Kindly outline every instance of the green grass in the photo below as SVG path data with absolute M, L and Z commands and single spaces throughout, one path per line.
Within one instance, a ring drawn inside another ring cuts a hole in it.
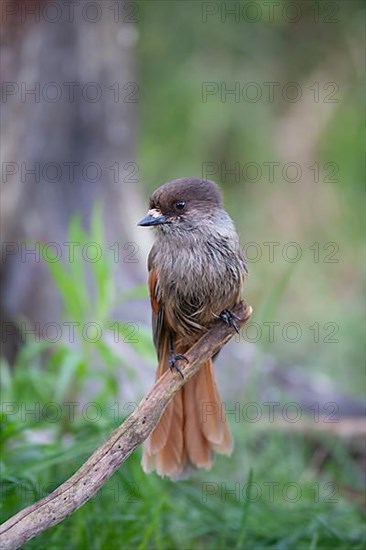
M 352 485 L 357 489 L 360 480 L 351 478 L 355 465 L 349 451 L 334 439 L 328 438 L 324 441 L 310 441 L 299 435 L 282 435 L 272 430 L 266 433 L 244 424 L 234 424 L 236 448 L 232 458 L 219 457 L 212 472 L 194 474 L 191 479 L 175 483 L 161 479 L 154 475 L 144 476 L 140 466 L 140 452 L 135 452 L 120 469 L 90 501 L 65 521 L 26 544 L 24 548 L 63 548 L 66 540 L 69 548 L 155 548 L 160 549 L 215 548 L 362 548 L 365 541 L 362 523 L 362 511 L 358 504 L 349 502 L 343 487 Z M 91 423 L 76 421 L 68 431 L 67 440 L 57 442 L 57 430 L 47 443 L 29 443 L 26 434 L 29 430 L 50 428 L 44 423 L 23 423 L 21 431 L 8 434 L 18 442 L 14 448 L 11 444 L 3 454 L 3 519 L 49 492 L 73 473 L 116 424 L 104 410 L 105 422 Z M 311 465 L 317 447 L 323 447 L 330 456 L 321 474 Z

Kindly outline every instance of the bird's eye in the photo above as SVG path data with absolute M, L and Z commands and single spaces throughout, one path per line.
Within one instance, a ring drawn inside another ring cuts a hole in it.
M 186 203 L 184 200 L 179 200 L 175 202 L 175 206 L 178 210 L 182 210 L 185 207 Z

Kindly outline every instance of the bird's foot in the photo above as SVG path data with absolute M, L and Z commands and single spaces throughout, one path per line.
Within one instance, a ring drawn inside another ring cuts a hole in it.
M 238 325 L 236 321 L 240 320 L 233 312 L 228 309 L 225 309 L 219 314 L 219 318 L 229 326 L 234 328 L 237 333 L 239 334 L 239 329 Z
M 183 360 L 187 362 L 188 363 L 189 362 L 187 358 L 183 355 L 182 354 L 178 354 L 170 353 L 168 361 L 171 372 L 174 368 L 180 374 L 183 379 L 185 377 L 184 376 L 180 368 L 178 363 Z

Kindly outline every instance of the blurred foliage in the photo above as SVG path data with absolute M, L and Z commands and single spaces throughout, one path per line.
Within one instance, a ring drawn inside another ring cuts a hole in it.
M 66 539 L 68 548 L 137 548 L 141 549 L 234 548 L 349 548 L 362 549 L 365 542 L 362 518 L 360 482 L 351 452 L 332 436 L 309 438 L 296 434 L 282 434 L 273 430 L 263 433 L 254 423 L 232 423 L 237 448 L 231 458 L 218 457 L 213 471 L 196 473 L 188 480 L 175 483 L 142 472 L 139 452 L 134 453 L 117 473 L 103 486 L 102 490 L 79 510 L 59 525 L 26 544 L 23 548 L 64 548 Z M 97 401 L 103 416 L 94 422 L 78 409 L 74 419 L 63 433 L 58 422 L 52 422 L 53 411 L 49 409 L 48 383 L 58 385 L 58 375 L 50 370 L 46 373 L 32 369 L 35 385 L 28 388 L 28 414 L 23 413 L 22 420 L 9 414 L 10 421 L 4 418 L 5 430 L 2 451 L 2 515 L 4 519 L 25 506 L 46 495 L 73 473 L 122 419 L 117 408 L 102 400 Z M 319 449 L 326 459 L 319 469 Z M 40 405 L 38 414 L 32 414 L 36 402 Z M 11 384 L 14 390 L 18 390 L 15 379 Z
M 218 173 L 212 176 L 224 189 L 226 204 L 239 229 L 242 243 L 255 242 L 261 247 L 263 257 L 250 263 L 246 294 L 255 311 L 254 321 L 298 322 L 305 336 L 295 345 L 278 338 L 273 344 L 263 337 L 256 345 L 260 358 L 270 354 L 285 368 L 298 364 L 313 372 L 327 373 L 338 387 L 359 394 L 362 390 L 364 353 L 363 348 L 362 269 L 364 172 L 363 153 L 362 39 L 364 7 L 361 2 L 337 2 L 339 23 L 326 24 L 322 10 L 319 24 L 314 22 L 314 9 L 324 10 L 325 2 L 301 2 L 302 18 L 294 24 L 277 15 L 273 21 L 264 15 L 258 23 L 236 22 L 233 16 L 222 22 L 220 13 L 202 22 L 202 2 L 138 2 L 139 10 L 140 164 L 147 193 L 166 180 L 184 175 L 202 175 L 203 162 L 217 163 Z M 182 549 L 195 548 L 362 549 L 366 541 L 362 521 L 360 468 L 353 449 L 334 437 L 259 430 L 256 424 L 232 422 L 236 447 L 232 459 L 219 457 L 212 472 L 197 472 L 188 480 L 177 483 L 142 474 L 137 451 L 94 498 L 64 522 L 27 544 L 25 548 L 65 548 L 95 548 Z M 25 344 L 12 371 L 2 362 L 2 399 L 10 408 L 3 414 L 1 450 L 2 490 L 1 506 L 4 519 L 47 493 L 70 476 L 129 411 L 118 402 L 118 369 L 128 376 L 139 375 L 121 355 L 110 328 L 115 322 L 124 344 L 132 345 L 140 356 L 155 364 L 155 356 L 148 327 L 139 327 L 137 342 L 130 342 L 129 326 L 111 316 L 115 304 L 129 297 L 116 295 L 107 258 L 87 265 L 78 257 L 67 267 L 58 262 L 48 264 L 64 306 L 65 318 L 78 322 L 74 344 L 38 342 Z M 204 82 L 232 83 L 298 82 L 306 98 L 298 103 L 285 102 L 281 95 L 275 102 L 221 101 L 219 94 L 202 101 L 202 86 Z M 286 182 L 279 171 L 273 183 L 223 174 L 219 167 L 269 162 L 299 162 L 305 176 L 297 183 Z M 96 206 L 89 234 L 83 228 L 77 215 L 70 224 L 69 241 L 104 243 L 100 209 Z M 316 81 L 338 83 L 338 104 L 314 103 L 311 87 Z M 339 326 L 338 343 L 315 342 L 310 328 L 316 321 L 322 327 L 331 321 Z M 93 321 L 102 327 L 102 339 L 86 343 L 79 327 Z M 303 252 L 297 264 L 284 260 L 281 251 L 284 244 L 296 241 Z M 65 402 L 80 401 L 84 391 L 101 416 L 95 419 L 95 408 L 87 412 L 80 404 L 72 416 Z M 327 162 L 339 165 L 338 181 L 325 183 Z M 296 483 L 301 495 L 297 502 L 283 496 L 283 488 Z M 337 244 L 336 263 L 326 263 L 327 243 Z M 266 254 L 265 242 L 279 242 L 274 262 Z M 309 169 L 316 161 L 322 167 L 318 184 Z M 103 368 L 89 368 L 91 358 L 96 355 Z M 146 288 L 136 290 L 136 296 L 146 295 Z M 269 483 L 278 483 L 271 497 Z M 218 6 L 242 3 L 211 3 Z

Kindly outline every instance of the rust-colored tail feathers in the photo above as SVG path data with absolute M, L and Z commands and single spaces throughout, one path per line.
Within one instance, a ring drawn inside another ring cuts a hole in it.
M 164 412 L 158 424 L 144 446 L 142 464 L 144 471 L 148 473 L 155 470 L 160 476 L 166 476 L 176 479 L 184 476 L 191 466 L 207 469 L 211 468 L 213 451 L 223 454 L 231 454 L 233 447 L 232 440 L 214 378 L 213 363 L 211 359 L 204 364 L 196 375 L 184 385 L 182 389 L 174 397 Z M 164 345 L 160 357 L 157 373 L 158 379 L 168 367 L 168 345 Z

